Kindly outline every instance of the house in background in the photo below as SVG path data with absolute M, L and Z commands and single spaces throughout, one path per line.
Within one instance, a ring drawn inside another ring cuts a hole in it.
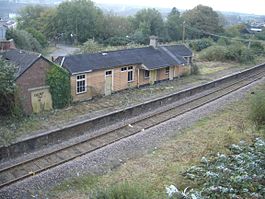
M 53 63 L 45 58 L 40 54 L 26 51 L 17 49 L 10 49 L 1 53 L 3 59 L 17 66 L 17 70 L 15 82 L 17 87 L 18 94 L 18 98 L 24 113 L 29 114 L 33 112 L 37 113 L 46 110 L 52 109 L 52 100 L 51 95 L 49 91 L 49 87 L 46 83 L 46 75 L 48 70 L 52 67 Z
M 0 19 L 0 41 L 6 40 L 6 32 L 8 27 L 4 24 L 6 23 L 3 23 Z
M 80 101 L 90 99 L 94 96 L 101 95 L 109 95 L 114 92 L 129 88 L 143 86 L 141 85 L 152 84 L 158 81 L 165 80 L 173 80 L 173 78 L 181 76 L 185 73 L 189 73 L 192 60 L 192 51 L 184 45 L 158 46 L 157 37 L 151 35 L 150 40 L 150 46 L 142 48 L 129 49 L 98 53 L 73 55 L 57 58 L 56 62 L 68 70 L 71 76 L 71 94 L 73 98 L 73 101 Z

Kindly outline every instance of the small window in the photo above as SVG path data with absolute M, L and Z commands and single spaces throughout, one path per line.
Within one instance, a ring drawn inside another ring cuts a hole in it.
M 133 70 L 133 66 L 129 66 L 128 69 L 129 70 Z
M 127 71 L 127 67 L 122 67 L 121 70 L 122 72 Z
M 144 72 L 144 78 L 149 78 L 150 76 L 150 71 L 146 70 Z
M 110 70 L 105 72 L 105 76 L 111 76 L 112 75 L 112 71 Z
M 81 74 L 83 75 L 78 75 L 76 78 L 76 90 L 77 94 L 83 93 L 86 92 L 86 81 L 85 74 Z
M 170 71 L 169 67 L 166 67 L 165 72 L 165 74 L 169 74 L 169 69 Z

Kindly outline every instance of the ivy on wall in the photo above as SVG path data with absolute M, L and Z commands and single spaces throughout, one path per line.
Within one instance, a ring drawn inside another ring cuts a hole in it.
M 48 71 L 47 76 L 47 83 L 50 87 L 50 91 L 52 96 L 53 106 L 55 108 L 62 108 L 68 106 L 71 102 L 71 95 L 70 80 L 70 76 L 68 72 L 64 69 L 56 65 L 55 65 Z

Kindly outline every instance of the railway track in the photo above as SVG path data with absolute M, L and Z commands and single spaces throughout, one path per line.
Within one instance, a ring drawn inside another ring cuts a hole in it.
M 219 85 L 207 92 L 203 95 L 192 99 L 176 106 L 173 105 L 167 106 L 162 110 L 147 116 L 133 123 L 124 123 L 124 125 L 114 130 L 109 131 L 102 134 L 74 144 L 31 159 L 13 165 L 5 168 L 0 168 L 0 188 L 4 187 L 21 180 L 59 165 L 91 152 L 108 145 L 157 125 L 170 119 L 180 115 L 197 108 L 228 94 L 245 86 L 252 83 L 261 78 L 264 77 L 265 73 L 264 69 L 262 69 L 238 79 L 233 80 Z

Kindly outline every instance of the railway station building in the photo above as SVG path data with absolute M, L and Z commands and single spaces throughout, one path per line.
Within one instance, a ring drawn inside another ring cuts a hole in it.
M 190 72 L 192 60 L 192 51 L 186 46 L 181 44 L 177 45 L 170 45 L 166 46 L 158 45 L 157 37 L 151 35 L 150 40 L 150 46 L 141 48 L 127 49 L 114 51 L 89 54 L 85 54 L 71 55 L 57 58 L 56 63 L 68 70 L 70 74 L 71 90 L 73 101 L 81 101 L 90 99 L 94 96 L 103 95 L 110 95 L 111 93 L 126 89 L 154 83 L 163 80 L 172 80 Z

